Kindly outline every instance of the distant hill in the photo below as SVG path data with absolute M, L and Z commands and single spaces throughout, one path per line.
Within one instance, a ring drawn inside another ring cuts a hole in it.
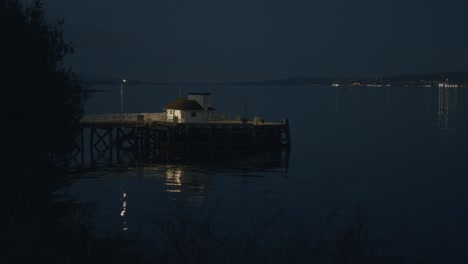
M 446 82 L 455 83 L 463 85 L 468 85 L 468 72 L 447 72 L 443 73 L 421 74 L 391 76 L 387 77 L 367 78 L 356 78 L 334 77 L 326 78 L 328 77 L 313 78 L 301 76 L 302 77 L 294 77 L 290 78 L 250 82 L 251 84 L 264 85 L 295 85 L 310 84 L 331 85 L 335 83 L 342 84 L 352 84 L 354 83 L 380 85 L 401 86 L 425 85 L 429 85 L 437 83 Z
M 443 73 L 424 74 L 402 75 L 383 78 L 382 81 L 388 83 L 392 85 L 417 84 L 426 83 L 438 83 L 447 82 L 461 84 L 468 84 L 468 72 L 447 72 Z
M 335 77 L 313 77 L 301 76 L 279 79 L 256 81 L 222 82 L 216 84 L 235 85 L 301 85 L 305 84 L 320 85 L 330 85 L 334 84 L 349 85 L 358 83 L 364 85 L 379 85 L 402 86 L 410 86 L 433 85 L 443 82 L 447 82 L 458 84 L 464 86 L 468 86 L 468 71 L 464 72 L 451 72 L 424 74 L 401 75 L 372 78 L 357 78 Z M 120 85 L 122 79 L 96 75 L 83 75 L 82 78 L 85 84 L 94 85 Z M 143 81 L 135 79 L 126 79 L 126 84 L 137 85 L 161 85 L 172 84 L 167 82 L 159 82 Z
M 92 85 L 120 85 L 123 79 L 98 75 L 86 74 L 81 76 L 82 79 L 85 84 Z M 159 83 L 147 81 L 143 81 L 136 79 L 128 78 L 130 79 L 125 79 L 126 83 L 126 84 L 137 85 L 147 85 L 162 84 L 166 84 L 164 83 Z
M 254 82 L 254 84 L 263 85 L 273 85 L 277 84 L 284 85 L 291 85 L 312 84 L 326 84 L 331 83 L 333 82 L 333 78 L 328 78 L 324 77 L 320 78 L 312 78 L 303 76 L 299 76 L 297 77 L 293 77 L 284 79 L 274 80 L 270 80 Z

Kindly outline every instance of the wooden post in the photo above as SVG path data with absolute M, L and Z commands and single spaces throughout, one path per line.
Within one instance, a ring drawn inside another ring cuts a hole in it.
M 167 136 L 166 141 L 168 147 L 170 144 L 170 129 L 168 126 L 166 132 L 167 134 Z
M 121 162 L 120 155 L 120 151 L 122 142 L 120 134 L 120 127 L 117 127 L 116 132 L 116 159 L 118 164 L 122 163 Z
M 108 127 L 109 141 L 109 160 L 108 165 L 110 166 L 112 165 L 113 157 L 113 150 L 112 152 L 113 146 L 113 140 L 112 136 L 113 132 L 113 128 L 111 126 L 109 129 Z
M 84 129 L 82 126 L 80 129 L 80 153 L 81 151 L 80 155 L 81 167 L 85 166 L 84 165 L 84 150 L 85 152 L 84 145 Z
M 252 130 L 253 136 L 253 146 L 255 149 L 256 143 L 256 136 L 257 132 L 256 125 L 254 125 L 252 126 L 253 132 Z
M 287 172 L 288 172 L 289 163 L 290 149 L 291 148 L 287 148 L 285 151 L 287 152 L 285 152 L 284 161 L 284 171 Z
M 228 147 L 229 145 L 229 151 L 232 151 L 233 149 L 233 144 L 232 131 L 232 127 L 233 126 L 229 125 L 229 137 L 228 141 L 229 139 L 228 145 L 229 143 Z
M 286 147 L 289 148 L 291 147 L 291 143 L 289 127 L 289 123 L 288 119 L 284 119 L 284 124 L 286 125 L 285 128 L 286 143 Z
M 148 125 L 145 125 L 144 128 L 144 137 L 143 142 L 144 147 L 143 156 L 146 160 L 150 155 L 150 147 L 151 137 L 150 130 Z
M 158 129 L 159 130 L 153 130 L 153 137 L 154 135 L 153 142 L 153 158 L 157 158 L 159 162 L 159 158 L 161 158 L 162 149 L 161 144 L 162 131 Z
M 135 162 L 138 162 L 140 149 L 139 138 L 140 130 L 136 127 L 133 128 L 134 146 L 133 146 Z
M 209 126 L 209 147 L 210 157 L 210 161 L 214 160 L 213 159 L 213 145 L 212 132 L 212 128 L 210 124 Z
M 187 125 L 185 129 L 186 136 L 186 140 L 185 140 L 186 142 L 185 147 L 186 155 L 187 159 L 190 155 L 190 143 L 189 128 Z
M 95 161 L 94 158 L 94 130 L 95 130 L 94 128 L 90 128 L 90 146 L 89 144 L 90 150 L 90 162 L 91 166 L 93 166 Z

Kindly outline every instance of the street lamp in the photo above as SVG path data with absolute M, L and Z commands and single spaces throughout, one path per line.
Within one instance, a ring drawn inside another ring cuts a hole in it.
M 123 84 L 126 83 L 126 79 L 123 79 L 121 82 L 120 91 L 120 96 L 121 97 L 120 100 L 121 98 L 120 102 L 121 114 L 121 118 L 123 121 Z

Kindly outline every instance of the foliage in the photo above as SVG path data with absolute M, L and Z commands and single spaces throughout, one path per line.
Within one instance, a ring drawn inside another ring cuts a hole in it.
M 45 260 L 49 263 L 60 262 L 73 263 L 65 258 L 72 256 L 71 251 L 80 251 L 91 237 L 90 228 L 85 224 L 65 219 L 82 219 L 86 207 L 67 199 L 59 203 L 54 196 L 54 191 L 63 186 L 66 175 L 64 166 L 69 152 L 75 148 L 75 136 L 79 128 L 79 121 L 84 112 L 84 103 L 89 95 L 76 74 L 69 68 L 65 67 L 64 58 L 73 52 L 73 46 L 66 42 L 63 35 L 63 20 L 49 21 L 44 14 L 41 2 L 37 0 L 27 6 L 18 0 L 6 0 L 0 2 L 0 28 L 3 36 L 0 43 L 1 61 L 2 111 L 4 115 L 4 137 L 6 169 L 9 173 L 3 176 L 8 184 L 2 193 L 5 197 L 4 202 L 2 225 L 2 246 L 1 263 L 20 263 L 32 260 L 38 261 Z
M 218 204 L 212 207 L 202 205 L 198 210 L 177 201 L 172 201 L 167 204 L 169 212 L 155 218 L 155 234 L 160 240 L 152 252 L 158 263 L 299 263 L 316 263 L 320 264 L 337 263 L 359 264 L 357 263 L 383 264 L 424 263 L 422 258 L 415 259 L 407 256 L 401 246 L 401 238 L 378 236 L 372 232 L 370 220 L 365 208 L 356 205 L 352 214 L 345 213 L 341 205 L 334 210 L 323 224 L 312 224 L 317 219 L 307 219 L 295 218 L 286 213 L 287 204 L 267 201 L 261 209 L 254 207 L 250 208 L 247 203 L 243 208 L 244 214 L 239 215 L 235 222 L 224 223 L 218 213 Z
M 7 131 L 13 153 L 21 156 L 24 160 L 31 162 L 36 159 L 43 158 L 56 161 L 57 158 L 61 158 L 74 147 L 75 133 L 84 112 L 83 105 L 89 96 L 77 75 L 73 73 L 72 68 L 66 68 L 64 64 L 65 57 L 73 53 L 73 46 L 65 41 L 63 34 L 63 20 L 50 21 L 46 19 L 40 0 L 35 0 L 31 6 L 26 6 L 17 0 L 4 1 L 1 12 L 6 17 L 2 21 L 1 63 L 2 67 L 1 76 L 3 91 L 3 99 L 8 125 L 13 128 Z

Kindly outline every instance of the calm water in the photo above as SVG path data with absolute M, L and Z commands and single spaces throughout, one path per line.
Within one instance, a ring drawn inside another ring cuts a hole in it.
M 159 225 L 175 214 L 172 210 L 180 206 L 199 216 L 205 216 L 213 209 L 219 233 L 235 234 L 230 241 L 241 241 L 244 229 L 247 234 L 254 224 L 264 220 L 274 230 L 264 236 L 275 240 L 275 233 L 308 235 L 305 230 L 324 230 L 334 210 L 338 209 L 333 221 L 336 230 L 353 222 L 357 205 L 366 210 L 372 240 L 375 245 L 383 245 L 383 241 L 391 241 L 383 247 L 398 248 L 412 260 L 421 255 L 427 263 L 441 263 L 450 259 L 454 263 L 468 263 L 468 89 L 344 87 L 302 86 L 283 87 L 239 86 L 124 86 L 124 112 L 161 112 L 163 107 L 180 94 L 184 96 L 189 92 L 212 92 L 212 104 L 216 111 L 233 117 L 237 114 L 263 117 L 267 121 L 279 121 L 289 118 L 292 144 L 288 165 L 284 162 L 264 162 L 248 157 L 233 164 L 155 164 L 150 166 L 122 168 L 112 167 L 82 174 L 71 191 L 82 201 L 99 201 L 94 222 L 99 233 L 122 233 L 130 237 L 137 235 L 148 245 L 157 248 L 168 243 Z M 120 109 L 120 86 L 92 86 L 105 91 L 94 93 L 87 106 L 87 113 L 118 113 Z

